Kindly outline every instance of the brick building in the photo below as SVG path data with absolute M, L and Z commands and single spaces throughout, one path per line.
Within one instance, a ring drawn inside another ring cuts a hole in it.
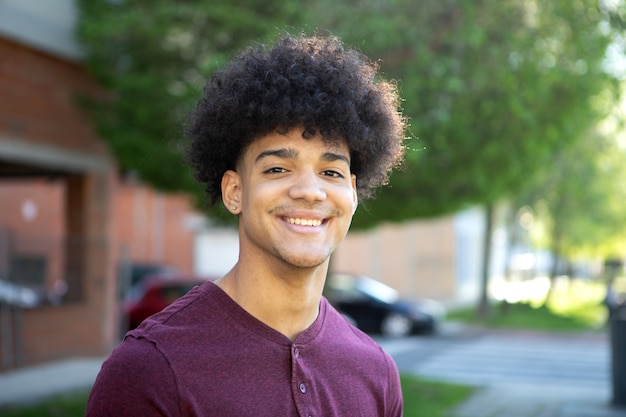
M 115 335 L 109 312 L 114 307 L 113 268 L 111 245 L 111 196 L 115 167 L 107 150 L 75 104 L 77 94 L 97 94 L 98 88 L 84 73 L 78 60 L 81 53 L 68 35 L 71 30 L 65 21 L 55 23 L 44 19 L 46 10 L 29 7 L 29 2 L 6 1 L 0 4 L 0 126 L 0 182 L 21 183 L 42 189 L 37 200 L 22 201 L 17 217 L 11 207 L 19 196 L 0 195 L 0 215 L 4 217 L 0 237 L 0 277 L 5 283 L 5 296 L 8 282 L 27 281 L 28 285 L 51 294 L 64 294 L 64 302 L 60 307 L 49 303 L 36 308 L 24 309 L 6 302 L 0 303 L 0 364 L 3 369 L 74 355 L 102 355 L 114 343 Z M 37 34 L 20 28 L 36 28 Z M 24 24 L 27 18 L 33 19 L 28 25 Z
M 0 371 L 66 357 L 107 354 L 118 341 L 118 271 L 121 262 L 132 260 L 165 263 L 191 273 L 193 266 L 193 225 L 197 218 L 187 197 L 180 195 L 164 195 L 140 184 L 118 180 L 114 159 L 76 102 L 78 95 L 97 95 L 101 91 L 81 67 L 81 52 L 73 37 L 76 10 L 72 0 L 54 0 L 43 2 L 28 0 L 2 0 L 0 4 Z M 33 302 L 27 295 L 44 297 Z

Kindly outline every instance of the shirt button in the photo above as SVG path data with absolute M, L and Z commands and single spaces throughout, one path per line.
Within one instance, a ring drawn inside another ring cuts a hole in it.
M 305 394 L 306 392 L 306 387 L 302 382 L 299 386 L 299 388 L 301 392 L 301 393 Z
M 295 357 L 298 358 L 300 357 L 299 349 L 297 348 L 295 348 L 294 353 Z

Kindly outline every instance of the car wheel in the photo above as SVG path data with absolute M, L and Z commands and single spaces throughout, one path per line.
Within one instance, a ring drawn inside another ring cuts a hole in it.
M 411 333 L 412 327 L 412 323 L 411 319 L 401 314 L 397 313 L 391 313 L 386 316 L 382 322 L 381 327 L 381 333 L 386 337 L 390 337 L 395 338 L 407 336 Z

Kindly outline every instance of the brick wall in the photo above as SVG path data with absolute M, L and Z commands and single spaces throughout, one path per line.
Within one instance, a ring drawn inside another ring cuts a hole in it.
M 83 94 L 98 94 L 98 88 L 75 62 L 66 61 L 0 38 L 0 164 L 20 166 L 26 172 L 46 172 L 54 164 L 54 175 L 17 179 L 0 178 L 0 228 L 13 230 L 15 236 L 13 250 L 42 255 L 47 259 L 45 286 L 53 288 L 58 280 L 65 281 L 74 297 L 72 303 L 25 310 L 2 307 L 3 325 L 0 334 L 0 371 L 11 367 L 27 365 L 74 355 L 101 355 L 109 351 L 117 340 L 112 313 L 116 307 L 112 253 L 113 226 L 111 222 L 112 200 L 111 194 L 115 169 L 105 145 L 96 135 L 88 119 L 77 105 L 77 98 Z M 99 162 L 98 166 L 66 167 L 59 163 L 59 156 L 64 154 Z M 17 148 L 23 152 L 18 156 L 12 151 Z M 28 220 L 35 208 L 36 216 Z
M 117 247 L 124 253 L 119 256 L 127 256 L 133 261 L 161 263 L 172 266 L 186 273 L 192 273 L 194 265 L 193 253 L 194 249 L 194 231 L 190 228 L 187 220 L 191 217 L 196 215 L 189 197 L 179 193 L 161 193 L 145 185 L 129 182 L 121 181 L 116 184 L 115 199 L 115 211 L 114 218 L 116 235 L 115 239 Z
M 23 255 L 36 257 L 40 256 L 48 259 L 48 274 L 46 278 L 46 284 L 48 288 L 52 289 L 56 281 L 63 278 L 62 257 L 61 251 L 64 238 L 65 228 L 62 199 L 65 191 L 64 182 L 59 180 L 52 181 L 41 179 L 19 179 L 10 181 L 5 180 L 0 182 L 0 233 L 5 233 L 7 238 L 13 243 L 11 250 Z M 3 265 L 0 269 L 0 279 L 4 272 L 7 266 Z
M 95 136 L 93 128 L 77 104 L 78 98 L 84 95 L 98 95 L 98 89 L 78 64 L 62 60 L 30 49 L 0 38 L 0 105 L 0 135 L 30 143 L 52 144 L 56 147 L 95 154 L 107 155 L 106 146 Z
M 27 364 L 76 355 L 100 355 L 117 336 L 118 314 L 117 305 L 105 302 L 117 295 L 117 268 L 123 256 L 129 256 L 132 261 L 146 261 L 167 264 L 189 273 L 193 272 L 194 260 L 194 232 L 189 225 L 189 218 L 197 215 L 187 195 L 160 193 L 144 185 L 117 181 L 112 186 L 111 220 L 110 243 L 87 237 L 78 242 L 82 250 L 94 251 L 96 256 L 86 256 L 92 260 L 88 266 L 92 271 L 80 270 L 93 278 L 86 283 L 84 302 L 72 302 L 57 306 L 46 306 L 30 310 L 12 312 L 12 321 L 21 321 L 19 333 L 12 336 L 17 345 L 16 360 Z M 54 289 L 54 283 L 68 278 L 65 262 L 68 239 L 67 217 L 82 217 L 83 213 L 77 213 L 72 209 L 83 205 L 73 204 L 68 208 L 68 184 L 62 180 L 22 179 L 0 181 L 0 231 L 10 231 L 14 242 L 13 251 L 20 254 L 31 254 L 45 257 L 48 262 L 47 289 Z M 110 264 L 102 264 L 107 251 L 111 251 Z

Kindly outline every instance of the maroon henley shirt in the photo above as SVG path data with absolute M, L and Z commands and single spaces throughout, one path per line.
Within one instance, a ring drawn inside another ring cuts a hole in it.
M 161 312 L 144 321 L 140 327 L 130 332 L 104 363 L 90 395 L 86 417 L 155 416 L 247 417 L 402 417 L 402 396 L 398 372 L 394 362 L 371 338 L 349 324 L 326 300 L 322 299 L 318 319 L 292 343 L 288 338 L 250 315 L 211 281 L 196 288 Z

